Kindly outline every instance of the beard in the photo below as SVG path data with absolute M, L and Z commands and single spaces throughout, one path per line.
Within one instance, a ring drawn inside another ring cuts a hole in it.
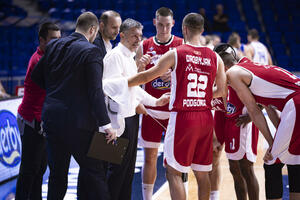
M 111 34 L 113 35 L 109 35 L 108 38 L 111 40 L 115 40 L 117 36 L 117 34 Z
M 110 40 L 115 40 L 118 34 L 117 32 L 117 34 L 113 33 L 109 33 L 106 29 L 103 33 L 107 39 L 108 38 Z

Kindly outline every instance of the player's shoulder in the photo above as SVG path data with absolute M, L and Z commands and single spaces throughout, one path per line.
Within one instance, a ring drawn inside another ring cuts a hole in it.
M 220 56 L 214 51 L 210 48 L 206 46 L 201 46 L 201 50 L 203 51 L 201 51 L 203 54 L 204 55 L 218 59 L 222 60 L 221 59 Z
M 174 42 L 178 43 L 183 44 L 184 42 L 183 38 L 173 35 L 173 42 Z
M 232 76 L 235 76 L 239 74 L 243 71 L 241 67 L 242 66 L 236 65 L 235 65 L 231 67 L 226 71 L 226 75 L 230 76 L 234 75 Z
M 148 38 L 144 40 L 143 41 L 143 45 L 146 45 L 150 43 L 153 43 L 154 36 Z
M 217 56 L 218 54 L 214 51 L 212 50 L 214 49 L 212 49 L 207 46 L 205 46 L 201 47 L 207 51 L 205 52 L 208 52 L 212 54 Z
M 175 48 L 177 52 L 180 51 L 182 51 L 191 50 L 190 46 L 186 44 L 182 44 L 180 45 Z
M 230 81 L 240 79 L 240 80 L 246 78 L 244 77 L 248 77 L 252 76 L 252 75 L 249 70 L 244 68 L 244 67 L 237 64 L 238 65 L 235 65 L 231 67 L 226 71 L 226 75 L 227 77 Z
M 179 49 L 191 50 L 196 51 L 200 51 L 199 53 L 199 55 L 201 51 L 201 55 L 204 51 L 207 55 L 207 53 L 215 55 L 217 54 L 212 50 L 209 48 L 205 46 L 196 46 L 189 44 L 185 44 L 185 43 L 175 48 L 178 50 Z

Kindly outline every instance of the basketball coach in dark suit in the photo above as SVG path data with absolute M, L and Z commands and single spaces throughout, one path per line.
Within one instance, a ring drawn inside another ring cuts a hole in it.
M 110 199 L 107 184 L 105 180 L 105 171 L 104 162 L 86 156 L 94 131 L 96 131 L 101 127 L 105 129 L 106 135 L 108 142 L 112 141 L 115 137 L 115 131 L 111 130 L 110 122 L 106 110 L 102 88 L 102 78 L 103 64 L 102 59 L 99 55 L 100 49 L 91 43 L 94 41 L 99 28 L 99 23 L 97 18 L 92 12 L 85 12 L 78 17 L 76 24 L 76 30 L 70 36 L 53 41 L 49 43 L 43 56 L 35 68 L 32 73 L 32 80 L 36 82 L 41 87 L 46 89 L 46 95 L 42 113 L 43 130 L 46 134 L 47 147 L 49 159 L 50 174 L 48 188 L 48 200 L 58 200 L 63 199 L 67 188 L 65 179 L 60 177 L 65 177 L 69 166 L 69 160 L 71 154 L 80 166 L 77 190 L 78 199 L 89 200 L 95 199 L 99 200 Z

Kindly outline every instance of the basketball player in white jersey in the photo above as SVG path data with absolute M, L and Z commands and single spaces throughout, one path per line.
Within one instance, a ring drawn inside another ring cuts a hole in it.
M 144 148 L 144 163 L 142 169 L 142 191 L 144 200 L 151 200 L 155 181 L 157 174 L 157 156 L 163 132 L 166 132 L 165 128 L 167 127 L 169 116 L 169 112 L 168 105 L 158 107 L 152 107 L 146 106 L 147 114 L 142 116 L 141 133 L 139 137 L 139 145 Z M 153 23 L 156 29 L 156 35 L 143 41 L 136 54 L 136 59 L 139 71 L 144 71 L 154 66 L 158 61 L 160 57 L 168 51 L 177 47 L 183 44 L 183 39 L 175 36 L 171 34 L 172 28 L 175 22 L 173 18 L 173 12 L 170 8 L 162 7 L 156 11 Z M 165 75 L 145 84 L 145 91 L 155 97 L 170 91 L 170 73 L 165 74 Z M 183 176 L 186 190 L 188 190 L 187 174 Z
M 204 200 L 208 200 L 210 195 L 210 183 L 208 173 L 212 167 L 212 142 L 213 120 L 211 110 L 211 98 L 226 97 L 226 81 L 223 62 L 217 54 L 210 49 L 201 45 L 199 36 L 203 33 L 204 19 L 200 14 L 194 13 L 190 13 L 184 17 L 182 24 L 182 30 L 186 44 L 180 46 L 175 49 L 164 54 L 156 65 L 148 70 L 140 73 L 128 80 L 129 87 L 146 83 L 161 75 L 171 68 L 172 70 L 171 76 L 172 82 L 170 103 L 169 108 L 171 112 L 166 135 L 164 149 L 164 162 L 166 169 L 166 176 L 169 183 L 171 199 L 186 200 L 186 196 L 181 176 L 192 168 L 197 180 L 198 188 L 198 199 Z
M 247 45 L 248 48 L 247 53 L 247 57 L 251 59 L 253 62 L 266 65 L 271 65 L 273 64 L 272 61 L 270 54 L 266 47 L 263 43 L 259 42 L 259 35 L 257 30 L 256 29 L 252 29 L 248 31 L 247 40 L 248 38 L 249 45 Z
M 238 62 L 231 53 L 225 51 L 219 54 L 224 62 L 226 68 L 228 68 L 226 73 L 229 85 L 235 90 L 243 104 L 245 105 L 252 120 L 264 136 L 270 146 L 264 157 L 265 165 L 271 166 L 275 163 L 279 161 L 287 165 L 288 170 L 290 198 L 292 200 L 300 199 L 300 121 L 299 114 L 300 116 L 300 79 L 296 76 L 282 68 L 276 66 L 255 64 L 245 57 Z M 278 177 L 276 173 L 270 173 L 266 171 L 266 195 L 267 199 L 282 199 L 282 186 L 277 184 L 283 180 L 281 176 Z M 273 140 L 265 118 L 257 103 L 264 106 L 272 122 L 277 129 Z M 274 108 L 282 112 L 279 119 Z

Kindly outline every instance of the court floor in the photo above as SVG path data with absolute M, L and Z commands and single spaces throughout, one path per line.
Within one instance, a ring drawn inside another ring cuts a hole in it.
M 232 200 L 236 199 L 234 191 L 233 180 L 231 175 L 229 171 L 228 162 L 225 154 L 223 151 L 221 158 L 221 162 L 222 178 L 220 190 L 220 200 Z M 165 171 L 162 165 L 163 156 L 162 155 L 162 144 L 159 151 L 158 164 L 158 177 L 154 188 L 155 192 L 152 200 L 167 200 L 171 199 L 169 193 L 169 189 L 164 175 Z M 132 200 L 142 200 L 141 185 L 141 169 L 143 162 L 143 152 L 141 148 L 139 148 L 137 158 L 134 181 L 133 182 L 133 191 Z M 77 163 L 72 159 L 69 171 L 68 180 L 68 189 L 64 200 L 76 200 L 76 191 L 78 171 L 79 169 Z M 262 148 L 262 142 L 260 142 L 259 146 L 257 162 L 255 164 L 255 172 L 259 182 L 260 190 L 260 199 L 265 199 L 264 184 L 264 172 L 262 166 L 263 163 L 262 160 L 263 153 Z M 1 185 L 0 186 L 0 200 L 10 200 L 14 199 L 15 188 L 16 182 L 16 178 Z M 189 172 L 189 200 L 197 199 L 197 188 L 195 179 L 193 174 Z M 46 199 L 47 193 L 47 185 L 49 172 L 48 169 L 44 177 L 44 181 L 42 189 L 43 193 L 43 199 Z M 284 184 L 284 200 L 288 200 L 288 184 L 287 177 L 286 175 L 283 176 Z M 285 175 L 286 174 L 286 170 L 284 170 Z
M 168 185 L 165 178 L 165 170 L 162 165 L 163 161 L 163 144 L 159 147 L 157 170 L 158 168 L 157 179 L 154 189 L 154 193 L 153 200 L 167 200 L 171 199 L 170 197 Z M 230 173 L 227 159 L 225 153 L 223 152 L 221 157 L 221 161 L 222 179 L 220 189 L 220 200 L 236 200 L 232 176 Z M 132 200 L 142 200 L 141 179 L 141 170 L 143 163 L 143 152 L 142 148 L 138 148 L 135 172 L 133 183 L 132 192 Z M 255 172 L 259 183 L 260 191 L 260 199 L 265 199 L 264 178 L 263 162 L 262 158 L 264 153 L 264 146 L 261 133 L 259 139 L 257 162 L 255 164 Z M 65 195 L 65 200 L 77 200 L 76 195 L 77 179 L 79 168 L 75 160 L 72 159 L 70 166 L 68 177 L 68 187 L 66 197 Z M 15 178 L 0 185 L 0 200 L 13 200 L 15 192 L 16 186 L 16 178 Z M 189 190 L 188 199 L 193 200 L 197 199 L 197 185 L 193 174 L 190 171 L 189 176 Z M 42 188 L 43 194 L 43 200 L 46 200 L 47 194 L 47 186 L 49 173 L 48 169 L 45 174 Z M 283 200 L 288 200 L 288 181 L 287 174 L 283 176 L 284 189 Z M 284 169 L 282 173 L 286 174 L 286 169 Z M 270 129 L 274 131 L 274 127 Z
M 220 188 L 220 200 L 236 200 L 235 192 L 234 188 L 232 175 L 230 174 L 228 161 L 226 157 L 225 153 L 223 150 L 220 162 L 221 162 L 221 172 L 222 176 Z M 262 135 L 260 135 L 258 151 L 257 161 L 254 166 L 255 171 L 259 184 L 260 191 L 259 192 L 259 199 L 263 200 L 267 198 L 265 198 L 264 179 L 264 175 L 263 162 L 262 158 L 264 154 L 263 147 Z M 189 189 L 188 200 L 197 200 L 197 186 L 196 181 L 192 172 L 189 172 Z M 162 186 L 160 190 L 155 194 L 153 200 L 171 200 L 169 192 L 168 183 Z M 283 168 L 283 183 L 284 187 L 283 196 L 283 200 L 289 200 L 288 191 L 288 181 L 287 172 L 286 168 Z

